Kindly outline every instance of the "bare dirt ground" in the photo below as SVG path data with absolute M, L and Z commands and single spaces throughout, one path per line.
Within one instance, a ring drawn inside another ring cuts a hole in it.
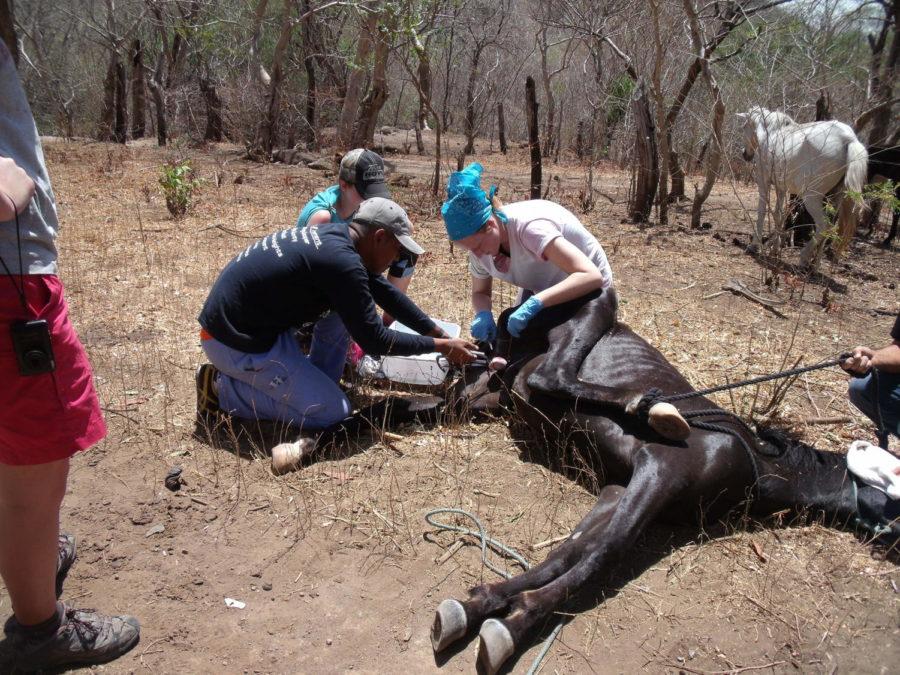
M 65 597 L 77 604 L 136 614 L 143 624 L 142 642 L 130 655 L 99 670 L 111 672 L 361 672 L 382 673 L 473 672 L 476 640 L 466 642 L 448 659 L 434 660 L 428 636 L 433 610 L 444 597 L 463 597 L 468 587 L 496 576 L 483 567 L 473 541 L 439 565 L 436 561 L 457 537 L 436 531 L 423 520 L 429 509 L 452 505 L 477 513 L 492 534 L 537 563 L 552 549 L 529 547 L 566 533 L 593 506 L 593 496 L 575 481 L 523 460 L 503 421 L 429 429 L 406 426 L 399 441 L 373 436 L 348 457 L 321 460 L 292 475 L 273 477 L 264 458 L 242 458 L 194 438 L 194 368 L 202 361 L 195 318 L 219 269 L 249 241 L 292 224 L 302 203 L 331 179 L 303 167 L 249 164 L 234 147 L 163 151 L 143 142 L 125 148 L 93 143 L 49 141 L 45 147 L 61 213 L 61 266 L 74 321 L 91 357 L 110 432 L 105 442 L 75 459 L 62 525 L 78 536 L 80 555 L 67 583 Z M 617 582 L 582 600 L 545 661 L 541 672 L 895 672 L 900 658 L 898 568 L 880 551 L 851 534 L 816 525 L 738 530 L 711 523 L 703 531 L 654 528 L 639 543 Z M 854 344 L 884 345 L 898 305 L 898 254 L 858 242 L 842 263 L 823 265 L 824 280 L 809 284 L 788 274 L 772 275 L 731 241 L 747 242 L 755 194 L 745 183 L 720 182 L 705 212 L 711 231 L 688 231 L 689 206 L 666 227 L 624 224 L 628 175 L 609 166 L 595 174 L 596 209 L 582 211 L 583 169 L 572 163 L 544 169 L 552 177 L 550 196 L 574 210 L 603 243 L 613 267 L 622 300 L 621 317 L 668 356 L 699 387 L 827 358 Z M 436 201 L 427 191 L 428 158 L 396 155 L 389 158 L 411 183 L 393 189 L 398 201 L 408 208 L 430 253 L 420 263 L 410 294 L 431 315 L 467 326 L 470 316 L 465 258 L 446 244 Z M 872 427 L 846 403 L 844 376 L 832 369 L 802 376 L 770 415 L 820 448 L 843 452 L 852 438 L 873 438 Z M 156 185 L 160 163 L 176 154 L 190 157 L 206 182 L 195 213 L 178 223 L 170 219 Z M 509 202 L 525 196 L 528 164 L 521 149 L 505 157 L 480 150 L 477 156 Z M 785 319 L 731 292 L 712 297 L 732 277 L 778 301 Z M 739 411 L 764 407 L 774 390 L 768 387 L 718 399 Z M 525 672 L 540 647 L 540 635 L 511 662 L 513 672 Z M 172 465 L 183 466 L 185 485 L 177 494 L 164 489 L 163 478 Z M 850 418 L 842 424 L 808 424 L 808 419 Z M 225 607 L 226 596 L 246 602 L 244 610 Z M 512 290 L 501 290 L 496 309 L 512 300 Z

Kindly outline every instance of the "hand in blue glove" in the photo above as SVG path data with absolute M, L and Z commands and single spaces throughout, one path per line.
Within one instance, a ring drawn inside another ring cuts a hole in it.
M 508 331 L 514 337 L 518 338 L 527 325 L 534 316 L 543 309 L 543 302 L 535 296 L 532 296 L 510 315 L 507 324 Z
M 477 341 L 490 342 L 496 339 L 497 327 L 492 314 L 490 310 L 482 310 L 477 313 L 471 324 L 470 329 L 471 334 Z

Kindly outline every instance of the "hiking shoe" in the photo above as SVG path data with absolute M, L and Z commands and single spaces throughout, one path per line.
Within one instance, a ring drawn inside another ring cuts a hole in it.
M 682 441 L 687 439 L 691 433 L 691 429 L 687 422 L 681 415 L 675 406 L 666 402 L 659 402 L 650 407 L 648 415 L 648 422 L 652 429 L 669 440 Z
M 138 643 L 140 635 L 139 621 L 132 616 L 106 616 L 89 609 L 81 610 L 67 607 L 60 602 L 61 620 L 55 631 L 36 635 L 24 628 L 13 618 L 7 621 L 4 629 L 7 639 L 4 645 L 8 660 L 5 666 L 12 672 L 30 672 L 76 666 L 89 666 L 109 662 L 125 654 Z
M 58 540 L 58 562 L 56 578 L 56 597 L 58 598 L 62 595 L 63 585 L 69 570 L 77 558 L 76 543 L 74 536 L 66 534 L 60 534 Z
M 197 408 L 197 417 L 203 419 L 208 419 L 215 416 L 220 412 L 218 395 L 214 386 L 215 379 L 218 375 L 220 371 L 211 364 L 207 363 L 199 366 L 196 372 Z
M 271 453 L 272 457 L 271 468 L 272 472 L 276 475 L 280 475 L 299 469 L 304 459 L 312 455 L 316 449 L 318 438 L 303 437 L 293 442 L 287 442 L 279 444 L 272 449 Z

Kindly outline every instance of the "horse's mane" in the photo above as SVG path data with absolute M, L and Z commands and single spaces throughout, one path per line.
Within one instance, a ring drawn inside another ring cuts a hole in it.
M 793 437 L 782 429 L 771 427 L 759 427 L 757 433 L 762 442 L 761 453 L 785 468 L 799 472 L 836 466 L 845 462 L 844 456 L 838 453 L 821 451 Z
M 748 113 L 757 125 L 761 125 L 771 130 L 779 129 L 787 126 L 791 126 L 797 124 L 790 116 L 783 112 L 775 110 L 769 110 L 760 106 L 754 106 L 749 109 Z

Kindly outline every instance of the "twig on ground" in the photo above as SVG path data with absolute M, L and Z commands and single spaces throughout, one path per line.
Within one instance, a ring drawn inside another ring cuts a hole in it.
M 528 547 L 533 551 L 534 551 L 551 546 L 568 538 L 571 535 L 567 534 L 565 535 L 561 535 L 530 546 Z

